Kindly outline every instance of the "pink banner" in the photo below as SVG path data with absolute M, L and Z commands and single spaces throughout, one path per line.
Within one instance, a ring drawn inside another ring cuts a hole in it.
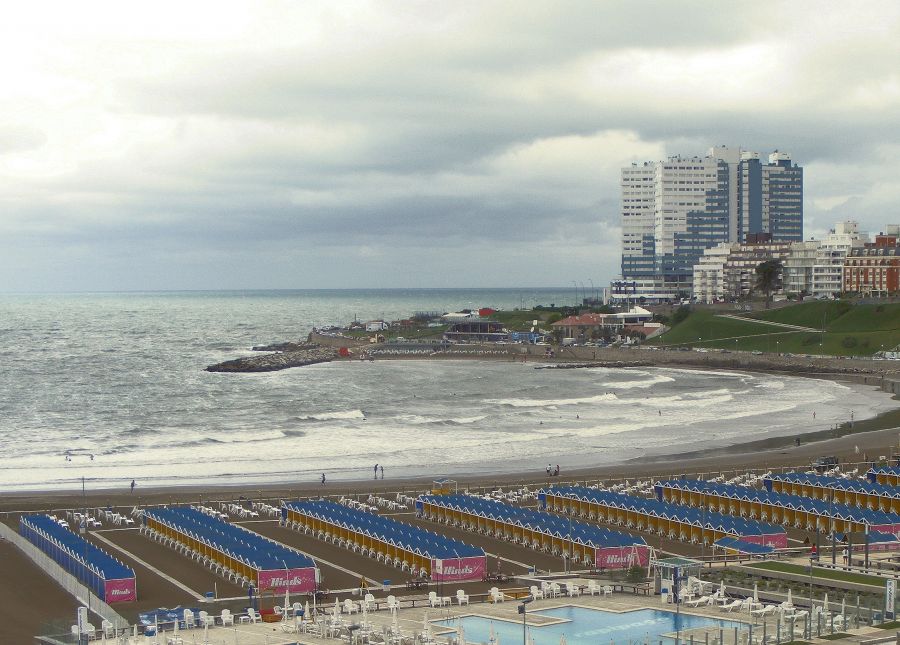
M 120 602 L 132 602 L 137 600 L 136 587 L 136 581 L 133 577 L 127 579 L 105 580 L 105 602 L 109 604 Z
M 610 569 L 624 569 L 636 565 L 643 567 L 648 566 L 650 555 L 650 550 L 648 546 L 644 545 L 637 545 L 635 546 L 611 547 L 597 548 L 595 551 L 595 564 L 597 568 Z
M 304 593 L 316 591 L 316 579 L 314 567 L 260 571 L 258 577 L 258 592 L 271 591 L 284 594 L 286 585 L 288 591 L 292 593 Z
M 787 548 L 787 537 L 786 533 L 778 533 L 776 534 L 770 534 L 750 536 L 740 536 L 738 539 L 745 542 L 768 546 L 774 548 Z
M 486 556 L 473 556 L 464 558 L 432 559 L 431 580 L 436 581 L 452 582 L 465 581 L 479 581 L 484 578 L 486 571 Z

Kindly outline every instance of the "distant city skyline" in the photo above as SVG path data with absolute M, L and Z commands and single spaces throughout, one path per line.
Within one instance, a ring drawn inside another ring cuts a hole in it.
M 694 267 L 706 250 L 724 243 L 764 238 L 777 243 L 799 242 L 803 240 L 803 168 L 793 161 L 789 153 L 774 151 L 764 161 L 758 152 L 723 145 L 711 147 L 705 155 L 674 155 L 665 160 L 631 164 L 621 169 L 622 241 L 621 282 L 616 280 L 615 292 L 637 293 L 650 298 L 671 297 L 692 291 Z
M 0 292 L 280 288 L 565 287 L 574 280 L 603 285 L 621 272 L 620 169 L 631 163 L 697 153 L 723 144 L 767 154 L 777 147 L 804 167 L 804 238 L 823 236 L 837 221 L 856 220 L 865 232 L 897 220 L 900 182 L 894 163 L 900 155 L 900 6 L 891 2 L 803 2 L 746 5 L 699 2 L 465 2 L 446 5 L 350 1 L 125 5 L 112 2 L 18 5 L 7 11 L 1 48 L 5 83 L 0 108 Z

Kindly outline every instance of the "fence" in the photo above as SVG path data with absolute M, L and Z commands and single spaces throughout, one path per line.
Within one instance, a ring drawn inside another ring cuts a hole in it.
M 0 537 L 9 541 L 40 567 L 42 571 L 51 577 L 67 592 L 103 619 L 110 622 L 116 629 L 117 633 L 121 630 L 127 629 L 129 625 L 128 621 L 95 595 L 62 567 L 4 523 L 0 523 Z

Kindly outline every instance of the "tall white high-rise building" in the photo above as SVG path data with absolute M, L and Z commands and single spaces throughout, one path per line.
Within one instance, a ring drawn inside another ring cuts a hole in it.
M 750 236 L 775 242 L 802 241 L 802 168 L 792 164 L 789 154 L 775 152 L 764 165 L 757 154 L 725 146 L 710 148 L 706 157 L 671 157 L 664 161 L 637 164 L 621 169 L 622 237 L 621 280 L 613 282 L 611 296 L 615 299 L 645 298 L 652 301 L 671 299 L 680 293 L 689 293 L 693 286 L 693 268 L 706 249 L 725 242 L 741 243 Z

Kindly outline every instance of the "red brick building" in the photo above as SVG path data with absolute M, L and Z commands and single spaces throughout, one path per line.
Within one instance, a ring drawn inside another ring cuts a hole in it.
M 880 234 L 875 237 L 875 242 L 868 244 L 861 248 L 852 249 L 844 261 L 843 272 L 843 292 L 848 293 L 857 293 L 873 296 L 885 296 L 900 291 L 900 247 L 898 247 L 898 234 Z

